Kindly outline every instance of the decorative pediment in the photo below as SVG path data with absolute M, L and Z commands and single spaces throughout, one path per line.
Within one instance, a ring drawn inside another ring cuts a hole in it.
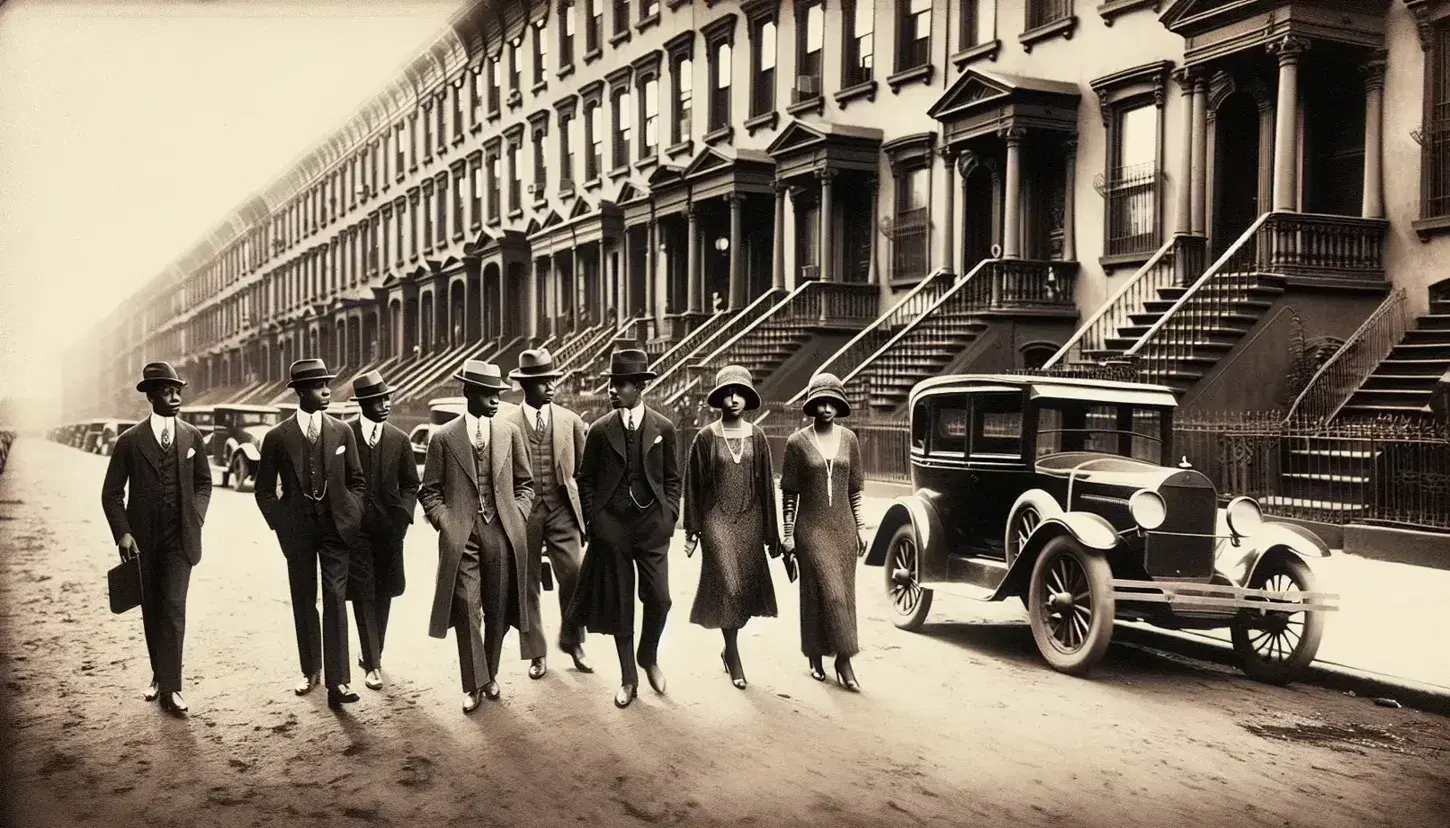
M 568 219 L 572 220 L 583 217 L 589 214 L 591 209 L 590 205 L 584 197 L 578 197 L 569 212 Z
M 532 218 L 527 224 L 524 232 L 526 236 L 532 236 L 540 230 L 542 226 L 537 218 Z
M 824 131 L 808 125 L 799 120 L 792 120 L 776 137 L 767 147 L 766 152 L 772 156 L 802 150 L 825 143 L 826 135 Z
M 1190 18 L 1203 16 L 1225 11 L 1233 7 L 1245 7 L 1258 4 L 1258 0 L 1171 0 L 1160 16 L 1160 21 L 1171 30 L 1174 25 Z
M 1011 128 L 1022 128 L 1076 133 L 1077 110 L 1081 95 L 1075 84 L 968 68 L 927 112 L 944 125 L 948 145 Z
M 554 227 L 563 223 L 563 219 L 556 211 L 551 209 L 537 229 L 546 229 Z
M 959 109 L 986 105 L 990 102 L 1005 101 L 1010 97 L 1012 89 L 1009 85 L 994 78 L 989 77 L 977 70 L 967 69 L 953 84 L 928 110 L 928 115 L 941 121 L 943 115 L 953 112 Z
M 734 163 L 734 159 L 715 147 L 707 146 L 683 169 L 683 177 L 690 178 L 729 166 Z
M 645 195 L 633 183 L 626 180 L 621 186 L 615 202 L 619 204 L 625 204 L 637 200 Z
M 1392 0 L 1171 0 L 1160 16 L 1160 22 L 1171 31 L 1189 39 L 1185 57 L 1188 64 L 1197 64 L 1211 55 L 1220 56 L 1244 48 L 1257 48 L 1265 41 L 1291 34 L 1364 46 L 1383 46 L 1385 15 Z M 1412 6 L 1421 0 L 1406 0 Z M 1205 50 L 1203 59 L 1197 56 L 1200 50 Z
M 647 184 L 651 190 L 656 190 L 676 184 L 682 181 L 684 177 L 685 169 L 676 165 L 666 164 L 660 164 L 652 171 L 647 180 Z

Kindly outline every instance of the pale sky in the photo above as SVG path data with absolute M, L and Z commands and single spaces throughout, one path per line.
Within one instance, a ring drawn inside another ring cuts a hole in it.
M 0 0 L 0 379 L 0 395 L 59 394 L 60 357 L 67 345 L 177 257 L 252 193 L 263 187 L 350 116 L 447 24 L 448 18 L 465 0 Z

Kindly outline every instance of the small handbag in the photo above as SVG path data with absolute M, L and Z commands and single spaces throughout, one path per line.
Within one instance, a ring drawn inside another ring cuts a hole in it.
M 548 558 L 541 559 L 541 567 L 540 578 L 543 591 L 553 591 L 554 587 L 554 581 L 551 564 Z

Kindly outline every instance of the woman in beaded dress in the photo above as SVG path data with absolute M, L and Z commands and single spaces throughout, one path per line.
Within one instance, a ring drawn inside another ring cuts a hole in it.
M 811 379 L 803 410 L 815 421 L 791 435 L 786 444 L 781 482 L 785 553 L 799 559 L 801 636 L 802 651 L 809 661 L 811 677 L 824 682 L 823 656 L 834 655 L 837 681 L 852 692 L 860 689 L 850 661 L 858 651 L 855 585 L 857 559 L 865 552 L 861 511 L 863 474 L 859 444 L 853 432 L 834 422 L 851 412 L 841 382 L 833 375 L 824 372 Z
M 738 648 L 738 631 L 753 617 L 776 617 L 777 606 L 766 555 L 778 555 L 779 536 L 776 521 L 774 478 L 769 444 L 763 431 L 743 418 L 745 412 L 759 408 L 760 400 L 747 369 L 732 364 L 717 372 L 716 385 L 707 398 L 710 406 L 722 411 L 719 419 L 701 429 L 691 444 L 686 467 L 684 517 L 687 555 L 693 555 L 697 545 L 702 551 L 700 579 L 689 621 L 706 628 L 723 631 L 722 662 L 736 688 L 745 689 L 746 681 Z

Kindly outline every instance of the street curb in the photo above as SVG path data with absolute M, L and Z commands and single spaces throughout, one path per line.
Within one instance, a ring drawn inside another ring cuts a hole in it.
M 1316 660 L 1298 683 L 1315 685 L 1342 692 L 1351 691 L 1371 702 L 1375 698 L 1391 698 L 1406 707 L 1450 717 L 1450 688 L 1446 688 Z M 1122 625 L 1114 637 L 1120 641 L 1164 649 L 1201 660 L 1238 668 L 1238 661 L 1231 645 L 1190 633 Z

